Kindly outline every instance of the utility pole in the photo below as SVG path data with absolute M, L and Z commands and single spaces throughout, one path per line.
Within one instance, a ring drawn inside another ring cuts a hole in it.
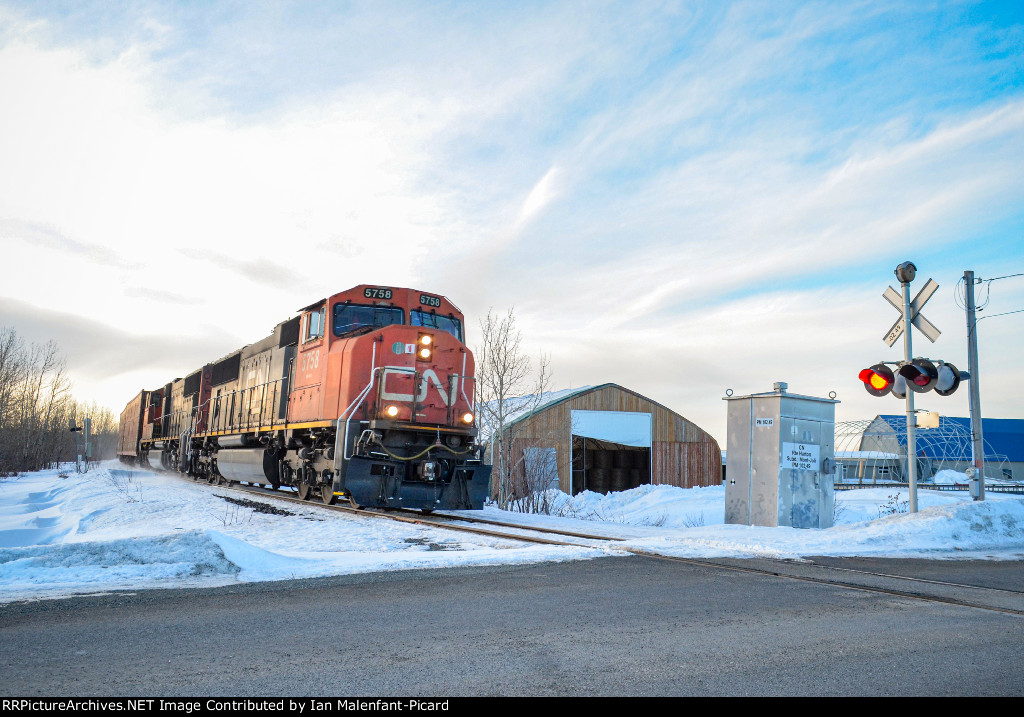
M 89 461 L 91 457 L 92 450 L 91 433 L 91 419 L 87 416 L 83 421 L 84 450 L 85 462 L 85 472 L 88 472 L 89 468 Z
M 88 472 L 88 462 L 91 451 L 90 431 L 91 427 L 91 422 L 89 418 L 85 418 L 83 422 L 83 426 L 77 426 L 74 417 L 69 420 L 69 431 L 73 433 L 75 444 L 76 472 L 79 473 Z M 78 445 L 78 432 L 82 432 L 84 436 L 83 448 L 83 452 L 79 454 Z
M 974 501 L 984 501 L 984 448 L 980 399 L 976 309 L 974 288 L 975 280 L 973 271 L 965 271 L 964 275 L 966 308 L 967 335 L 968 341 L 969 404 L 972 439 L 972 464 L 977 473 L 978 487 Z

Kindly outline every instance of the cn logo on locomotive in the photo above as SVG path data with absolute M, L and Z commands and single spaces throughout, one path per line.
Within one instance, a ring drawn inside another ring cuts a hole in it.
M 423 402 L 427 398 L 431 384 L 437 389 L 445 406 L 452 406 L 455 402 L 459 383 L 452 383 L 450 395 L 446 393 L 443 385 L 433 369 L 427 369 L 422 375 L 419 393 L 414 399 L 418 402 Z M 385 369 L 382 379 L 383 389 L 381 394 L 382 400 L 410 402 L 414 400 L 413 394 L 392 392 L 387 391 L 387 383 L 389 376 L 394 376 L 409 379 L 409 374 L 404 371 L 394 371 L 390 369 Z

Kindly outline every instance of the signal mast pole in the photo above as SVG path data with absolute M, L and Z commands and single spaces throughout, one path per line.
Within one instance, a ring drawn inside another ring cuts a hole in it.
M 908 387 L 905 398 L 906 408 L 907 436 L 907 456 L 909 491 L 909 509 L 911 513 L 916 513 L 918 508 L 917 495 L 916 435 L 915 431 L 916 423 L 916 417 L 914 405 L 914 392 Z M 916 267 L 909 261 L 897 267 L 895 273 L 901 284 L 903 303 L 904 329 L 904 349 L 905 361 L 908 365 L 913 360 L 911 333 L 912 322 L 909 286 L 916 273 Z
M 978 476 L 978 490 L 974 500 L 984 501 L 984 454 L 979 382 L 976 309 L 974 289 L 975 280 L 973 271 L 965 271 L 964 275 L 966 306 L 967 333 L 968 341 L 969 405 L 972 439 L 972 462 Z

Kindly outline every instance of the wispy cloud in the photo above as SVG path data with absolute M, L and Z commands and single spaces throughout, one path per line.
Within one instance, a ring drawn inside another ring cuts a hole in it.
M 530 192 L 523 203 L 516 220 L 517 227 L 524 227 L 551 202 L 556 198 L 559 190 L 557 184 L 559 176 L 559 167 L 552 167 L 537 183 Z
M 719 388 L 756 349 L 768 385 L 812 346 L 815 358 L 850 361 L 857 335 L 881 332 L 857 315 L 860 294 L 876 300 L 895 263 L 911 257 L 927 272 L 952 277 L 996 235 L 1020 234 L 1024 193 L 1024 96 L 1021 91 L 1021 22 L 993 5 L 863 2 L 849 4 L 721 3 L 352 4 L 341 6 L 145 3 L 116 11 L 87 3 L 61 14 L 27 4 L 0 6 L 0 94 L 12 111 L 0 113 L 0 231 L 11 262 L 46 269 L 57 285 L 41 293 L 33 271 L 15 272 L 0 295 L 31 297 L 39 311 L 65 311 L 74 296 L 89 295 L 88 315 L 109 326 L 141 326 L 154 311 L 173 311 L 183 332 L 203 341 L 203 325 L 218 307 L 257 292 L 275 322 L 308 301 L 361 282 L 422 286 L 448 295 L 468 312 L 470 325 L 491 306 L 517 305 L 530 347 L 552 351 L 560 383 L 643 380 L 640 388 L 687 415 L 692 402 L 717 406 Z M 714 389 L 680 385 L 670 377 L 679 358 L 703 366 Z M 242 343 L 264 334 L 269 318 L 242 313 L 227 330 Z M 174 284 L 139 296 L 140 277 L 174 277 Z M 1019 245 L 997 261 L 1024 262 Z

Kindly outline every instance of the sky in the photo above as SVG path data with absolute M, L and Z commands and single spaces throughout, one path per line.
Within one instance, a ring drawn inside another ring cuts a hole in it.
M 836 492 L 835 526 L 823 530 L 724 524 L 724 485 L 688 489 L 648 485 L 604 496 L 588 491 L 573 497 L 552 491 L 553 515 L 510 513 L 489 505 L 482 511 L 454 511 L 505 522 L 618 539 L 613 543 L 552 535 L 573 545 L 543 545 L 358 515 L 337 514 L 314 502 L 301 505 L 186 480 L 171 473 L 121 469 L 112 461 L 79 475 L 71 468 L 30 473 L 0 480 L 0 603 L 118 590 L 194 587 L 412 569 L 567 561 L 630 555 L 629 550 L 686 558 L 755 558 L 798 559 L 803 556 L 860 556 L 942 559 L 1020 560 L 1024 552 L 1024 500 L 1018 495 L 987 492 L 985 502 L 973 502 L 966 492 L 919 491 L 919 512 L 907 513 L 907 490 L 867 488 Z M 967 482 L 965 474 L 946 471 L 954 477 L 944 482 Z
M 483 316 L 513 308 L 529 354 L 550 353 L 554 389 L 616 382 L 673 409 L 725 442 L 726 390 L 746 396 L 785 380 L 793 393 L 838 397 L 837 421 L 901 412 L 897 398 L 871 398 L 856 378 L 862 367 L 902 357 L 902 341 L 889 349 L 881 340 L 898 315 L 882 297 L 897 265 L 909 259 L 919 267 L 912 294 L 930 277 L 941 286 L 923 312 L 943 333 L 934 346 L 916 334 L 913 352 L 967 367 L 966 323 L 959 283 L 967 269 L 980 276 L 979 371 L 983 415 L 1022 418 L 1023 314 L 1024 255 L 1024 7 L 1018 2 L 345 2 L 61 2 L 0 0 L 0 238 L 6 269 L 0 288 L 0 322 L 32 341 L 56 340 L 66 356 L 77 396 L 119 410 L 142 388 L 153 388 L 260 338 L 302 306 L 360 283 L 407 286 L 445 295 L 466 313 L 469 346 Z M 917 408 L 967 416 L 967 390 L 918 398 Z

